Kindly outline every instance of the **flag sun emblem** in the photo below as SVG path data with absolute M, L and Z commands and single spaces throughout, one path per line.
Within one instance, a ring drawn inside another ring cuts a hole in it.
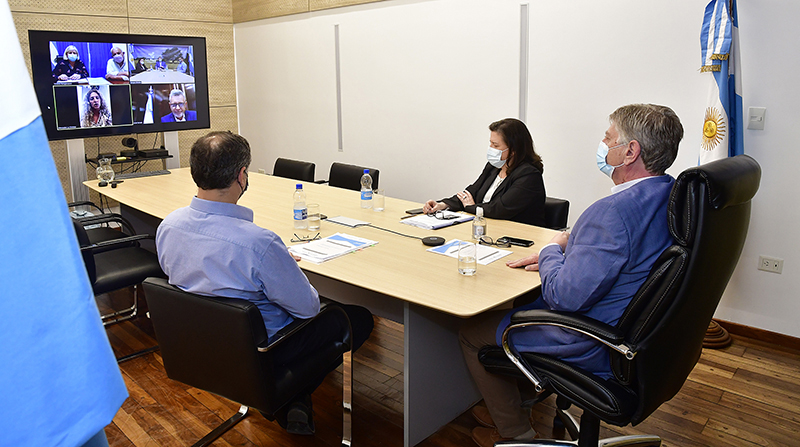
M 710 107 L 706 110 L 703 128 L 703 136 L 701 144 L 704 150 L 711 151 L 718 145 L 719 145 L 725 135 L 726 127 L 721 113 L 715 107 Z

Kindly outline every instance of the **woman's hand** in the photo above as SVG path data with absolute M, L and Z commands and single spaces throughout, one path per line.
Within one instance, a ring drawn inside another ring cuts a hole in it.
M 68 79 L 68 78 L 66 74 L 62 74 L 58 76 L 58 80 L 65 81 Z
M 76 80 L 80 79 L 80 75 L 76 73 L 77 74 L 74 74 L 68 79 L 72 80 Z
M 514 261 L 509 261 L 505 264 L 509 267 L 514 268 L 524 267 L 526 271 L 539 271 L 538 258 L 539 256 L 537 252 L 531 255 Z
M 473 197 L 469 191 L 465 190 L 457 194 L 458 197 L 464 206 L 476 205 Z
M 433 213 L 437 211 L 442 211 L 446 209 L 447 205 L 442 202 L 437 202 L 433 200 L 428 200 L 423 206 L 423 213 L 428 214 Z

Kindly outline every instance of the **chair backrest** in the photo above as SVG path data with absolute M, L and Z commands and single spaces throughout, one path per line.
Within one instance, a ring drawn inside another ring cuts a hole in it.
M 370 176 L 372 177 L 372 188 L 377 190 L 379 182 L 379 170 L 375 169 L 335 162 L 331 165 L 328 182 L 330 186 L 360 191 L 361 187 L 360 181 L 363 174 L 364 169 L 369 169 Z
M 567 227 L 569 207 L 569 201 L 551 197 L 546 197 L 544 210 L 545 214 L 544 218 L 545 222 L 545 227 L 552 229 L 560 230 Z
M 706 330 L 741 254 L 749 226 L 751 199 L 758 190 L 761 174 L 760 165 L 751 157 L 740 155 L 686 170 L 678 177 L 671 193 L 668 208 L 669 227 L 675 243 L 660 256 L 646 281 L 634 297 L 618 323 L 618 327 L 626 334 L 626 341 L 638 354 L 629 362 L 617 353 L 611 353 L 612 367 L 619 381 L 632 387 L 639 398 L 638 408 L 630 421 L 635 424 L 642 421 L 663 403 L 677 394 L 699 358 Z
M 255 305 L 247 300 L 207 297 L 185 292 L 171 285 L 165 279 L 149 278 L 143 283 L 151 319 L 153 323 L 167 375 L 172 379 L 218 394 L 241 404 L 269 411 L 272 378 L 267 356 L 260 356 L 257 349 L 262 344 L 266 346 L 268 336 L 260 313 Z
M 293 179 L 308 182 L 314 182 L 315 178 L 315 164 L 313 163 L 288 159 L 282 158 L 277 158 L 274 165 L 273 174 L 275 176 Z

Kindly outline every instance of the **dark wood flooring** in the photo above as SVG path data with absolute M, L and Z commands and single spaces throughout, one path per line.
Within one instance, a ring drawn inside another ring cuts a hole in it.
M 661 435 L 664 446 L 800 446 L 800 353 L 741 337 L 734 337 L 733 345 L 721 350 L 706 350 L 680 393 L 639 426 L 623 428 L 602 424 L 601 436 L 644 433 Z M 190 446 L 238 410 L 239 404 L 166 378 L 160 354 L 156 352 L 121 364 L 121 370 L 130 395 L 106 431 L 111 446 Z M 373 336 L 354 356 L 354 379 L 353 446 L 403 446 L 403 326 L 377 317 Z M 339 446 L 341 438 L 341 373 L 331 373 L 314 395 L 316 435 L 311 437 L 289 435 L 276 424 L 253 412 L 213 445 L 222 446 Z M 152 329 L 145 317 L 107 327 L 109 338 L 118 357 L 153 345 Z M 474 446 L 469 432 L 476 425 L 467 411 L 423 442 L 420 447 Z M 554 401 L 552 397 L 533 407 L 532 416 L 536 429 L 545 436 L 563 438 L 563 433 L 553 432 Z M 102 312 L 109 304 L 121 309 L 132 295 L 126 291 L 98 299 Z

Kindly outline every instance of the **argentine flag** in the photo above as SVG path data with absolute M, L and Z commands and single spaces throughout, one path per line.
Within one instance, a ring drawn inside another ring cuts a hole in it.
M 103 327 L 79 249 L 63 191 L 50 150 L 35 94 L 27 71 L 7 0 L 0 0 L 0 46 L 5 49 L 4 61 L 0 66 L 0 77 L 5 84 L 0 111 L 0 152 L 4 157 L 0 167 L 0 230 L 0 316 L 2 320 L 0 327 L 0 444 L 11 446 L 80 446 L 108 425 L 127 396 L 127 391 Z
M 701 34 L 702 72 L 710 84 L 709 95 L 704 117 L 703 132 L 699 154 L 699 164 L 743 153 L 743 131 L 741 85 L 739 75 L 741 71 L 738 52 L 739 42 L 736 0 L 713 0 L 706 6 Z

